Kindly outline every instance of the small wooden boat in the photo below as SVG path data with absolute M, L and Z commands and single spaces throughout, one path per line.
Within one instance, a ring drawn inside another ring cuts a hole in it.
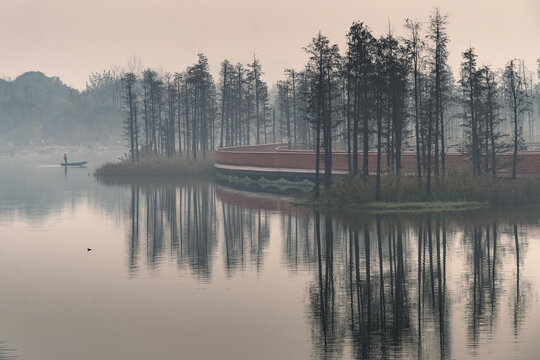
M 88 161 L 81 161 L 83 162 L 78 162 L 64 163 L 66 162 L 60 163 L 60 166 L 69 167 L 67 166 L 74 167 L 80 167 L 84 166 L 87 162 Z

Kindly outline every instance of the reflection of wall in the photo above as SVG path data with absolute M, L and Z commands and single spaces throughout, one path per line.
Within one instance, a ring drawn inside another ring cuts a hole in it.
M 261 209 L 275 212 L 276 211 L 287 213 L 285 212 L 293 211 L 307 215 L 312 213 L 309 210 L 296 207 L 290 204 L 290 198 L 285 198 L 268 194 L 241 191 L 221 186 L 216 186 L 216 195 L 219 200 L 225 203 L 238 206 L 244 208 L 257 209 Z

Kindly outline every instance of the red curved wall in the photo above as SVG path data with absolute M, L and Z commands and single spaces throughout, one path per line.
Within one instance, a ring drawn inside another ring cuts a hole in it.
M 265 145 L 255 145 L 223 148 L 216 151 L 215 156 L 215 162 L 222 165 L 279 169 L 284 171 L 288 169 L 311 170 L 315 169 L 315 152 L 307 150 L 290 150 L 281 144 L 269 144 Z M 540 151 L 523 151 L 518 154 L 518 163 L 517 168 L 519 176 L 540 176 Z M 467 169 L 471 167 L 469 159 L 460 153 L 446 153 L 446 170 Z M 332 154 L 332 171 L 346 172 L 348 169 L 347 152 L 337 151 Z M 402 157 L 402 170 L 404 174 L 416 174 L 416 154 L 412 152 L 403 152 Z M 502 175 L 511 175 L 512 163 L 512 153 L 506 153 L 497 155 L 498 172 Z M 369 171 L 376 171 L 376 152 L 369 152 Z M 358 165 L 361 170 L 363 160 L 362 153 L 358 153 Z M 386 168 L 386 155 L 382 154 L 381 167 Z M 324 172 L 324 164 L 323 155 L 321 152 L 320 171 Z

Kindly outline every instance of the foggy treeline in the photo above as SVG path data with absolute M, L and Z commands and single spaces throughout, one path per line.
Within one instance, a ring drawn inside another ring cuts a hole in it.
M 137 160 L 142 153 L 164 154 L 168 156 L 185 153 L 196 158 L 198 153 L 206 154 L 217 146 L 227 146 L 276 141 L 275 136 L 269 139 L 268 122 L 270 111 L 270 100 L 267 84 L 261 80 L 262 70 L 258 59 L 254 57 L 252 62 L 246 66 L 239 64 L 233 65 L 227 60 L 223 61 L 220 77 L 216 84 L 210 72 L 207 59 L 203 54 L 199 54 L 197 63 L 187 68 L 184 72 L 160 75 L 152 69 L 147 69 L 138 74 L 131 72 L 124 73 L 123 79 L 125 120 L 126 133 L 129 139 L 130 153 L 133 160 Z
M 122 132 L 121 95 L 120 69 L 112 69 L 99 74 L 91 74 L 85 91 L 81 92 L 66 85 L 58 77 L 48 77 L 40 72 L 28 72 L 21 75 L 12 81 L 0 79 L 0 142 L 19 144 L 67 144 L 74 145 L 119 142 Z

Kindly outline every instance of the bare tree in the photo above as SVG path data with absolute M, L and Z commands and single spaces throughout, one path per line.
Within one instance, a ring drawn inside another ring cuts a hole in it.
M 328 188 L 331 184 L 332 150 L 332 130 L 335 119 L 333 116 L 335 111 L 332 107 L 332 100 L 336 85 L 337 69 L 339 65 L 339 51 L 337 45 L 330 45 L 328 38 L 324 36 L 319 32 L 317 36 L 312 39 L 312 41 L 305 49 L 310 56 L 307 70 L 310 81 L 309 95 L 310 103 L 310 110 L 313 114 L 313 126 L 315 130 L 316 143 L 315 147 L 316 153 L 316 170 L 315 193 L 317 197 L 319 193 L 319 173 L 320 151 L 321 143 L 320 136 L 322 131 L 323 137 L 325 167 L 325 188 Z
M 371 131 L 370 126 L 370 91 L 373 68 L 372 57 L 374 39 L 370 29 L 361 22 L 355 22 L 351 26 L 347 35 L 347 44 L 348 46 L 346 59 L 348 62 L 349 79 L 352 89 L 352 104 L 350 104 L 353 121 L 352 138 L 352 162 L 354 175 L 358 175 L 358 140 L 360 120 L 362 120 L 363 156 L 362 168 L 363 176 L 367 177 L 369 173 L 369 135 Z
M 460 82 L 464 95 L 464 99 L 466 114 L 466 125 L 470 132 L 471 139 L 470 144 L 470 152 L 472 160 L 473 172 L 477 175 L 480 171 L 480 162 L 479 137 L 477 113 L 477 109 L 480 73 L 478 71 L 476 61 L 477 56 L 473 48 L 468 48 L 462 55 L 464 59 L 461 65 L 461 78 Z
M 129 140 L 130 150 L 130 156 L 132 161 L 139 161 L 138 148 L 138 140 L 137 117 L 137 93 L 135 87 L 138 82 L 134 73 L 129 72 L 124 75 L 122 79 L 124 86 L 124 100 L 125 122 L 125 126 L 126 134 Z
M 420 52 L 422 48 L 422 43 L 420 39 L 420 35 L 421 25 L 418 21 L 406 19 L 406 26 L 410 33 L 410 38 L 406 42 L 408 46 L 410 55 L 412 59 L 413 67 L 414 89 L 413 87 L 414 99 L 415 136 L 417 167 L 417 174 L 419 187 L 422 183 L 422 170 L 421 163 L 420 140 L 420 127 L 419 118 L 420 114 L 419 103 L 419 64 Z
M 444 151 L 445 151 L 443 111 L 443 94 L 445 70 L 447 66 L 447 60 L 448 54 L 447 50 L 448 36 L 446 30 L 448 15 L 441 15 L 439 8 L 436 8 L 430 18 L 430 31 L 428 36 L 434 44 L 432 49 L 433 57 L 432 62 L 435 85 L 435 133 L 434 131 L 435 139 L 434 143 L 435 147 L 435 175 L 439 176 L 439 140 L 440 142 L 440 153 L 442 169 L 444 176 L 445 160 Z
M 292 136 L 294 143 L 294 148 L 297 149 L 297 114 L 296 97 L 297 89 L 296 82 L 297 74 L 294 69 L 286 69 L 285 72 L 288 77 L 288 82 L 290 83 L 290 87 L 292 94 L 292 98 L 293 106 L 292 104 L 293 132 Z
M 516 64 L 516 60 L 514 59 L 507 64 L 504 71 L 504 75 L 506 99 L 511 110 L 512 115 L 513 135 L 513 154 L 512 177 L 514 180 L 517 175 L 517 152 L 523 144 L 522 133 L 522 125 L 520 119 L 521 114 L 527 110 L 529 105 L 523 86 L 523 81 Z

